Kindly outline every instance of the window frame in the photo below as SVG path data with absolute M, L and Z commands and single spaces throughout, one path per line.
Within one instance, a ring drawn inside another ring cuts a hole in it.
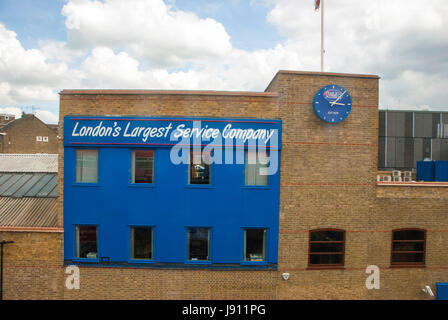
M 414 228 L 401 228 L 399 229 L 393 229 L 391 233 L 391 245 L 390 264 L 391 268 L 399 268 L 426 267 L 426 244 L 427 234 L 426 229 Z M 423 262 L 393 262 L 393 253 L 406 253 L 423 254 Z M 423 243 L 423 251 L 394 251 L 393 249 L 394 243 L 398 242 L 404 242 Z M 394 233 L 401 231 L 416 231 L 423 232 L 423 240 L 394 240 Z
M 308 269 L 345 269 L 345 262 L 346 240 L 346 231 L 342 229 L 332 228 L 321 228 L 309 230 L 309 234 L 308 263 Z M 343 241 L 311 241 L 311 237 L 312 233 L 317 232 L 324 232 L 327 231 L 341 232 L 343 237 Z M 311 255 L 320 255 L 327 255 L 334 254 L 332 255 L 340 254 L 342 257 L 342 264 L 311 264 Z M 311 253 L 311 245 L 314 243 L 342 243 L 342 252 L 321 252 Z
M 267 264 L 268 257 L 268 240 L 269 234 L 268 236 L 269 228 L 267 227 L 243 227 L 243 258 L 241 264 L 246 265 L 263 265 Z M 248 230 L 262 230 L 264 231 L 263 240 L 264 241 L 263 248 L 264 259 L 260 261 L 255 261 L 247 260 L 246 257 L 247 231 Z
M 258 150 L 256 149 L 248 149 L 245 150 L 245 154 L 244 171 L 243 186 L 246 188 L 264 189 L 268 189 L 270 186 L 270 180 L 271 180 L 269 175 L 266 176 L 266 184 L 262 185 L 252 184 L 247 184 L 247 176 L 248 162 L 249 152 L 255 152 L 256 156 L 257 164 L 258 162 Z M 269 166 L 270 150 L 265 150 L 268 162 L 267 165 L 267 169 Z
M 130 175 L 131 173 L 129 185 L 133 187 L 153 187 L 155 184 L 155 174 L 156 158 L 156 154 L 157 154 L 155 149 L 140 149 L 142 150 L 136 149 L 131 149 L 131 161 L 130 159 L 131 165 L 131 170 Z M 135 175 L 134 171 L 135 167 L 135 151 L 152 151 L 153 153 L 152 174 L 152 182 L 150 183 L 136 183 L 132 181 L 135 180 Z
M 127 260 L 131 263 L 154 263 L 155 260 L 154 255 L 155 257 L 154 248 L 155 248 L 154 243 L 155 243 L 154 236 L 154 231 L 155 227 L 152 225 L 130 225 L 129 228 L 129 260 Z M 136 228 L 149 228 L 151 231 L 151 257 L 150 259 L 138 258 L 134 258 L 132 254 L 133 250 L 132 246 L 134 241 L 133 240 L 133 229 L 135 229 Z
M 99 225 L 95 224 L 75 224 L 74 227 L 74 233 L 75 231 L 74 238 L 74 257 L 73 261 L 86 262 L 99 262 L 100 258 L 100 250 L 99 233 L 100 229 Z M 81 227 L 95 227 L 96 229 L 96 241 L 97 257 L 95 258 L 86 258 L 78 257 L 79 239 L 78 232 L 78 228 Z
M 187 238 L 186 245 L 186 258 L 185 263 L 188 264 L 211 264 L 212 259 L 211 256 L 211 230 L 212 228 L 208 226 L 187 226 L 186 229 L 186 240 Z M 193 229 L 207 229 L 208 231 L 207 246 L 207 255 L 208 259 L 206 260 L 193 260 L 189 258 L 190 254 L 190 230 Z
M 187 174 L 187 185 L 188 187 L 199 188 L 209 188 L 213 187 L 212 174 L 212 164 L 208 164 L 209 170 L 209 181 L 207 184 L 195 183 L 191 183 L 191 169 L 193 162 L 193 155 L 194 153 L 198 153 L 198 151 L 190 150 L 189 155 L 189 160 Z M 203 161 L 202 154 L 203 156 L 203 147 L 200 152 L 201 152 L 201 161 Z M 211 153 L 209 157 L 212 157 Z
M 98 186 L 100 181 L 100 171 L 99 173 L 100 168 L 99 164 L 100 160 L 100 149 L 96 148 L 77 148 L 76 147 L 75 152 L 74 163 L 75 161 L 74 170 L 74 184 L 76 185 L 89 186 Z M 96 182 L 87 182 L 77 181 L 78 158 L 78 152 L 81 151 L 85 151 L 87 150 L 92 151 L 96 151 L 96 157 L 97 155 L 96 162 Z

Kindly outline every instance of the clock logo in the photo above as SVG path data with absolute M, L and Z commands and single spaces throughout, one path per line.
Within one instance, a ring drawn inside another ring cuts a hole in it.
M 319 90 L 315 95 L 313 102 L 314 111 L 318 117 L 325 121 L 329 123 L 338 123 L 344 120 L 349 115 L 351 111 L 352 103 L 351 97 L 347 90 L 340 86 L 336 85 L 327 85 Z

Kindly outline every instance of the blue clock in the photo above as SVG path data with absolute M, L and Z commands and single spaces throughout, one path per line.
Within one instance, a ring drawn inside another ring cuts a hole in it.
M 340 86 L 336 85 L 327 85 L 319 90 L 315 95 L 313 102 L 314 111 L 318 117 L 325 121 L 329 123 L 338 123 L 342 121 L 347 118 L 351 111 L 352 106 L 352 102 L 351 97 L 347 90 Z

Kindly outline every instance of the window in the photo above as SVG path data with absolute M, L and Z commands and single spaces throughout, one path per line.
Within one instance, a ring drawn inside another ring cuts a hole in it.
M 36 141 L 38 142 L 42 142 L 42 136 L 36 136 Z
M 43 137 L 43 142 L 48 142 L 48 137 L 46 136 Z
M 210 159 L 210 155 L 206 153 L 198 152 L 190 152 L 189 179 L 189 184 L 210 184 L 210 164 L 209 166 L 210 161 L 204 161 L 204 158 L 208 160 Z
M 246 156 L 245 184 L 255 186 L 264 186 L 268 184 L 268 175 L 262 173 L 263 169 L 268 167 L 268 158 L 266 154 L 261 154 L 256 151 L 247 151 Z
M 76 258 L 82 258 L 97 259 L 97 226 L 76 226 Z
M 98 179 L 97 180 L 98 162 L 98 154 L 97 150 L 77 150 L 76 155 L 76 182 L 83 183 L 96 183 Z
M 417 229 L 402 229 L 400 230 L 394 230 L 393 233 L 392 243 L 391 264 L 394 265 L 425 265 L 425 231 Z
M 244 261 L 266 261 L 266 229 L 247 229 L 243 232 L 245 233 L 244 240 Z
M 152 260 L 152 228 L 148 227 L 131 227 L 131 259 L 139 259 Z
M 310 231 L 309 258 L 309 267 L 320 266 L 325 266 L 329 267 L 336 266 L 344 266 L 345 238 L 345 231 L 341 230 L 325 229 L 323 230 L 318 230 Z
M 140 151 L 132 151 L 132 183 L 153 183 L 153 177 L 154 171 L 153 173 L 154 163 L 154 151 L 150 150 L 144 150 Z
M 209 260 L 209 228 L 188 228 L 188 260 L 197 261 L 201 261 L 199 260 L 205 261 Z

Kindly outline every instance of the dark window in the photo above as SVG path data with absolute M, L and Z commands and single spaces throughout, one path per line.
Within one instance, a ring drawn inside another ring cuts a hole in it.
M 345 232 L 341 230 L 329 230 L 318 230 L 310 231 L 309 258 L 309 263 L 310 267 L 317 266 L 344 266 L 345 238 Z
M 418 161 L 422 161 L 426 159 L 431 159 L 431 139 L 427 138 L 415 138 L 414 141 L 414 165 L 416 168 L 416 162 Z
M 208 153 L 196 152 L 190 152 L 189 179 L 189 184 L 210 184 L 210 156 Z
M 244 250 L 245 254 L 244 256 L 245 261 L 266 261 L 266 229 L 245 229 L 245 235 Z
M 393 231 L 392 247 L 391 262 L 392 265 L 425 265 L 425 231 L 417 229 L 403 229 Z
M 379 137 L 385 137 L 386 135 L 386 128 L 385 124 L 386 112 L 384 111 L 379 111 Z
M 76 226 L 76 258 L 84 258 L 97 259 L 97 226 Z
M 132 156 L 132 183 L 153 183 L 154 154 L 154 151 L 150 150 L 143 150 L 139 151 L 133 151 Z
M 132 227 L 131 230 L 131 259 L 139 259 L 152 260 L 152 228 L 148 227 Z
M 378 144 L 378 168 L 384 168 L 386 167 L 385 158 L 385 137 L 379 137 Z
M 188 260 L 196 261 L 200 260 L 205 261 L 209 260 L 209 228 L 188 228 Z
M 391 168 L 396 167 L 396 137 L 387 137 L 386 140 L 386 167 Z
M 432 160 L 444 160 L 444 161 L 448 160 L 448 139 L 432 139 Z
M 424 112 L 414 112 L 414 136 L 421 138 L 432 138 L 432 137 L 436 138 L 438 135 L 438 131 L 440 128 L 439 124 L 440 122 L 440 113 Z
M 98 150 L 76 150 L 76 182 L 81 183 L 97 183 L 98 169 Z
M 448 113 L 444 112 L 443 114 L 442 112 L 442 121 L 441 132 L 440 132 L 442 137 L 444 138 L 448 138 Z

